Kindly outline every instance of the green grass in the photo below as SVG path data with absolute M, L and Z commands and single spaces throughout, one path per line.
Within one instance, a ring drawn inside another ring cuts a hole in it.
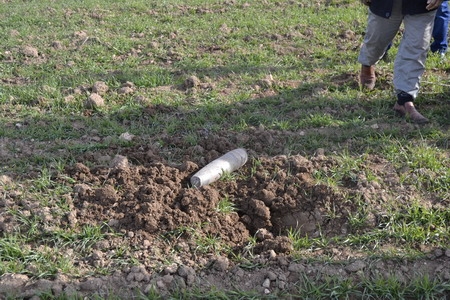
M 28 1 L 7 1 L 0 6 L 0 124 L 0 144 L 13 155 L 0 159 L 0 174 L 15 174 L 16 183 L 0 187 L 7 191 L 16 190 L 16 201 L 25 203 L 30 199 L 49 209 L 48 217 L 61 218 L 71 210 L 71 201 L 67 198 L 74 180 L 65 175 L 65 167 L 74 163 L 78 155 L 109 148 L 120 149 L 134 146 L 138 143 L 159 143 L 169 161 L 179 161 L 184 159 L 169 151 L 172 145 L 160 136 L 178 136 L 186 148 L 198 144 L 204 133 L 222 135 L 253 134 L 256 128 L 278 133 L 284 148 L 263 145 L 267 155 L 299 154 L 311 157 L 322 147 L 335 163 L 314 173 L 316 183 L 335 188 L 353 186 L 362 176 L 370 184 L 380 181 L 379 176 L 366 164 L 368 156 L 376 154 L 394 167 L 401 179 L 399 184 L 410 187 L 419 198 L 390 204 L 381 211 L 375 229 L 369 226 L 371 212 L 362 198 L 347 196 L 357 209 L 349 213 L 350 232 L 343 237 L 307 237 L 294 230 L 288 233 L 298 257 L 334 245 L 363 249 L 367 255 L 418 256 L 417 248 L 421 245 L 448 249 L 450 237 L 450 215 L 448 206 L 432 207 L 421 202 L 420 195 L 432 195 L 437 202 L 448 203 L 450 198 L 449 111 L 449 87 L 446 83 L 450 63 L 430 54 L 417 105 L 433 123 L 420 128 L 392 118 L 391 63 L 380 62 L 377 67 L 378 81 L 383 87 L 367 94 L 360 91 L 355 82 L 359 66 L 356 59 L 365 28 L 367 10 L 357 1 L 289 1 L 281 4 L 276 1 L 208 1 L 204 0 L 124 1 L 61 1 L 32 0 Z M 62 253 L 68 246 L 84 254 L 89 253 L 95 243 L 106 239 L 111 229 L 92 225 L 70 228 L 46 228 L 45 216 L 34 215 L 31 208 L 7 210 L 17 228 L 1 234 L 0 245 L 0 275 L 13 272 L 40 278 L 52 278 L 59 272 L 76 275 L 76 269 Z M 306 278 L 299 286 L 299 297 L 320 299 L 357 297 L 395 299 L 416 296 L 426 299 L 437 298 L 450 289 L 447 284 L 424 278 L 404 285 L 391 278 L 377 278 L 357 283 L 332 281 L 319 284 Z M 195 228 L 181 228 L 167 238 L 172 241 L 182 234 L 192 234 L 199 253 L 225 253 L 231 251 L 215 236 L 195 236 Z M 95 81 L 104 81 L 110 88 L 103 107 L 88 110 L 84 104 Z M 118 264 L 134 264 L 137 260 L 129 255 L 130 249 L 119 248 L 114 256 Z M 226 293 L 216 292 L 201 296 L 228 299 L 254 299 L 252 294 Z M 232 200 L 225 197 L 215 209 L 224 214 L 235 211 Z M 181 88 L 189 76 L 197 76 L 205 86 L 188 89 Z M 117 93 L 126 81 L 134 83 L 136 89 L 133 95 Z M 118 138 L 124 131 L 139 136 L 139 141 L 126 142 Z M 26 45 L 38 49 L 39 57 L 29 57 L 21 51 Z M 169 109 L 147 114 L 146 107 L 160 105 Z M 236 181 L 236 174 L 223 174 L 222 181 Z M 382 249 L 388 244 L 399 250 L 395 254 Z M 24 154 L 21 144 L 32 146 L 32 153 Z M 261 162 L 254 158 L 251 162 L 254 172 Z M 269 87 L 262 83 L 267 77 L 273 79 Z M 178 294 L 175 299 L 188 298 L 193 295 Z M 52 46 L 58 40 L 62 48 Z M 92 272 L 110 272 L 93 268 Z
M 226 214 L 233 212 L 237 210 L 233 201 L 227 196 L 226 196 L 221 200 L 220 200 L 217 206 L 216 210 L 219 212 Z
M 51 278 L 59 272 L 70 273 L 76 274 L 76 269 L 68 258 L 66 258 L 59 252 L 62 248 L 54 247 L 47 247 L 43 245 L 36 248 L 30 248 L 29 241 L 30 243 L 29 237 L 18 235 L 11 235 L 9 236 L 3 236 L 0 242 L 1 249 L 0 252 L 2 259 L 0 263 L 0 271 L 2 274 L 11 273 L 18 273 L 27 274 L 39 278 Z

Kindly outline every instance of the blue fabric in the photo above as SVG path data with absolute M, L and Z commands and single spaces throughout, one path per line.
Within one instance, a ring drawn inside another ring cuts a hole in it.
M 436 12 L 436 16 L 435 18 L 433 32 L 432 31 L 433 41 L 429 49 L 433 52 L 446 53 L 448 46 L 448 30 L 450 13 L 449 11 L 448 2 L 443 2 Z

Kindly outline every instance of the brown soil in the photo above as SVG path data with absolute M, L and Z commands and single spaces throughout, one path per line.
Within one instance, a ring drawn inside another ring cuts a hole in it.
M 70 177 L 73 191 L 64 199 L 71 208 L 62 218 L 52 218 L 52 212 L 31 199 L 16 200 L 20 198 L 17 192 L 2 188 L 0 227 L 4 232 L 13 231 L 17 225 L 15 219 L 7 213 L 6 207 L 18 207 L 26 214 L 42 215 L 47 230 L 57 227 L 72 228 L 105 223 L 106 238 L 97 242 L 89 253 L 77 257 L 75 249 L 68 251 L 67 256 L 77 258 L 75 263 L 82 276 L 74 278 L 61 274 L 52 280 L 31 278 L 20 274 L 5 274 L 0 279 L 0 291 L 28 298 L 50 289 L 53 294 L 103 295 L 113 294 L 128 297 L 137 290 L 146 293 L 154 291 L 164 295 L 177 288 L 226 289 L 254 290 L 261 295 L 279 295 L 292 292 L 308 278 L 320 281 L 329 278 L 356 280 L 377 276 L 395 276 L 404 282 L 425 274 L 433 278 L 450 280 L 450 249 L 422 249 L 428 258 L 419 260 L 393 259 L 372 259 L 354 248 L 329 245 L 306 251 L 302 258 L 290 256 L 293 246 L 287 235 L 288 229 L 297 228 L 302 236 L 317 237 L 344 236 L 354 232 L 349 223 L 349 215 L 355 212 L 357 199 L 364 201 L 369 209 L 368 224 L 358 230 L 370 229 L 381 224 L 384 215 L 383 204 L 393 200 L 407 202 L 415 193 L 413 188 L 400 186 L 398 173 L 388 162 L 377 156 L 367 157 L 367 168 L 371 169 L 377 180 L 369 181 L 361 175 L 348 179 L 339 189 L 316 183 L 312 178 L 313 171 L 326 170 L 337 163 L 320 149 L 310 158 L 297 155 L 270 156 L 253 150 L 262 147 L 267 138 L 256 131 L 247 137 L 249 161 L 228 180 L 224 179 L 199 188 L 191 187 L 189 181 L 191 176 L 204 165 L 228 151 L 238 147 L 235 142 L 238 137 L 209 136 L 203 143 L 194 147 L 178 148 L 170 147 L 182 163 L 174 163 L 167 160 L 167 150 L 143 141 L 139 147 L 132 148 L 117 149 L 87 152 L 61 174 L 52 179 L 67 184 Z M 236 211 L 227 213 L 217 211 L 218 202 L 227 198 L 235 204 Z M 115 271 L 110 275 L 87 276 L 95 266 Z M 132 258 L 136 265 L 120 264 L 119 249 L 125 249 L 124 258 Z M 0 149 L 6 158 L 10 154 L 3 140 Z M 446 205 L 427 198 L 428 205 Z M 379 247 L 389 251 L 389 241 Z M 274 149 L 281 146 L 275 137 Z M 4 176 L 2 182 L 14 179 Z M 251 237 L 255 237 L 254 244 L 249 243 Z M 322 262 L 325 256 L 329 262 Z

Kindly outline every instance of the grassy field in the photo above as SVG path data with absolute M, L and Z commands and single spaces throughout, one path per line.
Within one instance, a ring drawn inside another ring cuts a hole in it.
M 338 189 L 362 173 L 374 181 L 376 171 L 366 165 L 368 157 L 376 156 L 390 164 L 411 200 L 409 205 L 384 207 L 390 214 L 381 227 L 358 231 L 367 221 L 366 205 L 360 201 L 348 220 L 356 234 L 342 237 L 304 237 L 293 231 L 288 235 L 294 246 L 292 257 L 299 259 L 313 250 L 331 244 L 335 247 L 353 247 L 367 256 L 424 257 L 429 249 L 450 249 L 450 156 L 449 145 L 450 111 L 448 74 L 450 62 L 430 53 L 416 106 L 432 122 L 422 127 L 393 116 L 392 62 L 379 61 L 377 88 L 369 93 L 361 91 L 356 80 L 360 66 L 356 60 L 365 29 L 367 10 L 359 1 L 339 0 L 260 1 L 256 0 L 207 1 L 203 0 L 117 1 L 0 0 L 0 193 L 0 276 L 11 273 L 26 274 L 31 278 L 54 279 L 58 272 L 76 277 L 82 276 L 70 256 L 60 254 L 69 247 L 83 253 L 90 253 L 94 244 L 118 233 L 100 226 L 60 227 L 43 227 L 49 219 L 69 214 L 71 209 L 66 200 L 76 182 L 64 171 L 82 158 L 85 166 L 94 167 L 94 153 L 127 153 L 145 143 L 159 146 L 166 162 L 180 164 L 191 154 L 188 149 L 201 143 L 207 135 L 250 136 L 257 131 L 268 132 L 275 141 L 255 144 L 243 139 L 243 147 L 254 147 L 254 154 L 263 156 L 294 155 L 313 157 L 324 151 L 336 164 L 313 173 L 316 183 Z M 400 287 L 389 281 L 366 281 L 347 287 L 349 291 L 364 290 L 364 298 L 400 299 L 419 293 L 425 300 L 448 296 L 450 288 L 448 280 L 422 280 Z M 302 286 L 299 297 L 326 298 L 337 292 L 336 281 L 316 286 Z M 207 297 L 250 299 L 255 295 L 200 295 L 194 297 Z M 90 268 L 91 275 L 112 273 L 108 268 Z M 41 209 L 46 206 L 51 213 L 32 214 L 36 202 Z M 123 265 L 135 265 L 139 263 L 133 256 L 120 261 Z M 378 248 L 388 237 L 392 242 L 390 250 Z M 401 37 L 400 33 L 391 51 L 394 56 Z M 226 201 L 223 211 L 233 211 Z M 172 297 L 182 299 L 187 295 L 179 293 Z

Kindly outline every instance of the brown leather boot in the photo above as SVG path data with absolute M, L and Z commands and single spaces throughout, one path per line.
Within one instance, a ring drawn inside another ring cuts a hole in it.
M 417 124 L 426 124 L 430 122 L 427 118 L 417 111 L 412 102 L 408 102 L 404 104 L 406 105 L 399 105 L 397 102 L 394 107 L 394 110 L 398 116 L 403 117 L 407 116 L 408 114 L 411 120 L 411 121 Z
M 376 82 L 375 67 L 374 65 L 370 66 L 368 66 L 362 65 L 361 69 L 360 78 L 360 84 L 363 89 L 371 90 L 374 89 L 375 83 Z
M 419 124 L 424 124 L 429 123 L 429 120 L 417 111 L 414 105 L 413 100 L 414 100 L 413 96 L 403 91 L 397 94 L 397 102 L 395 103 L 394 110 L 399 116 L 403 117 L 407 115 L 409 115 L 410 118 L 414 123 Z

